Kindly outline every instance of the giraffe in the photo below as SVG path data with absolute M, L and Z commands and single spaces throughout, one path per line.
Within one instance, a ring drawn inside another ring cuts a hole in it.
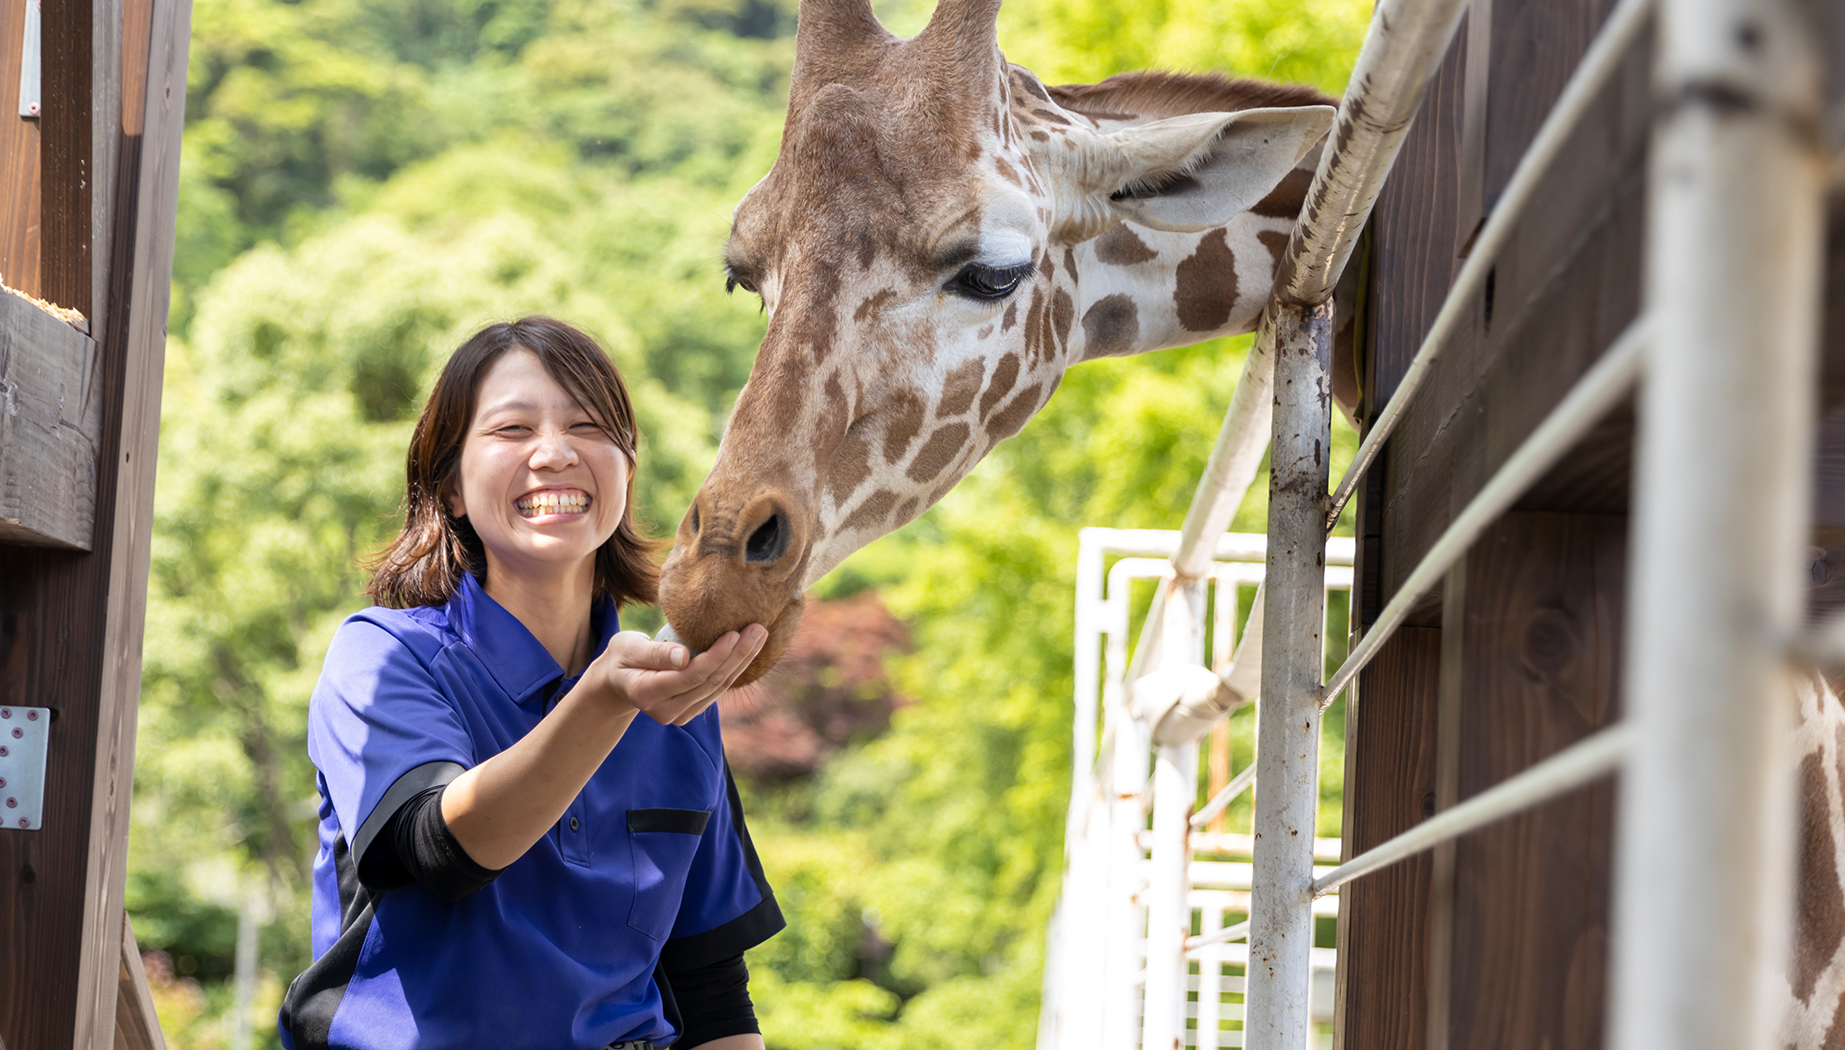
M 682 521 L 662 574 L 662 606 L 673 633 L 697 649 L 751 621 L 766 624 L 771 638 L 740 681 L 747 685 L 776 662 L 795 634 L 806 588 L 854 550 L 910 521 L 945 495 L 997 442 L 1016 433 L 1048 400 L 1070 365 L 1247 332 L 1256 325 L 1334 116 L 1333 101 L 1310 88 L 1151 72 L 1121 75 L 1092 85 L 1049 87 L 998 50 L 998 0 L 941 0 L 923 32 L 905 41 L 882 28 L 865 0 L 802 0 L 783 143 L 770 172 L 737 204 L 725 253 L 728 286 L 761 296 L 768 322 L 756 361 L 725 430 L 715 465 Z M 1350 354 L 1338 354 L 1334 393 L 1345 407 L 1357 399 Z
M 1808 672 L 1795 678 L 1799 709 L 1796 750 L 1799 759 L 1797 793 L 1800 807 L 1793 954 L 1781 981 L 1775 985 L 1781 1019 L 1780 1044 L 1794 1050 L 1845 1050 L 1845 1017 L 1839 1016 L 1845 1001 L 1845 705 L 1841 704 L 1835 679 Z

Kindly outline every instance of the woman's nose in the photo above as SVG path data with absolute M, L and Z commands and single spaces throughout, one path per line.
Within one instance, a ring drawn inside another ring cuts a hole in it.
M 558 468 L 572 466 L 578 462 L 578 457 L 567 433 L 549 432 L 540 435 L 532 456 L 531 465 L 536 468 Z

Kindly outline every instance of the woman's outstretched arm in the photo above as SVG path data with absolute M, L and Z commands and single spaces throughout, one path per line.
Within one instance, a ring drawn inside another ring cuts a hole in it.
M 684 646 L 652 641 L 639 632 L 619 632 L 566 696 L 522 740 L 449 782 L 441 797 L 441 814 L 457 842 L 482 868 L 498 870 L 514 862 L 553 826 L 620 740 L 636 715 L 644 712 L 664 724 L 682 723 L 700 712 L 729 687 L 755 657 L 768 636 L 765 629 L 754 624 L 741 633 L 730 633 L 688 663 Z

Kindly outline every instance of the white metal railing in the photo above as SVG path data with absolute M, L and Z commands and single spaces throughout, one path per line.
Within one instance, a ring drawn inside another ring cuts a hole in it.
M 1807 508 L 1824 190 L 1832 162 L 1820 150 L 1817 53 L 1801 6 L 1762 0 L 1621 0 L 1605 22 L 1483 227 L 1412 364 L 1331 498 L 1325 470 L 1329 297 L 1458 20 L 1462 0 L 1385 0 L 1379 7 L 1216 445 L 1177 542 L 1086 529 L 1078 577 L 1077 746 L 1066 891 L 1054 929 L 1041 1047 L 1160 1048 L 1215 1041 L 1221 1003 L 1186 1008 L 1189 959 L 1234 957 L 1246 964 L 1241 1038 L 1255 1050 L 1301 1050 L 1314 1017 L 1312 923 L 1316 901 L 1346 882 L 1623 769 L 1611 1031 L 1616 1050 L 1770 1046 L 1764 989 L 1784 957 L 1791 814 L 1779 707 L 1760 698 L 1784 692 L 1789 659 L 1845 660 L 1845 620 L 1799 635 L 1799 555 Z M 1365 667 L 1418 600 L 1521 495 L 1637 385 L 1641 396 L 1627 682 L 1632 721 L 1602 731 L 1332 870 L 1314 869 L 1318 714 Z M 1320 681 L 1327 532 L 1431 370 L 1561 148 L 1659 6 L 1656 85 L 1662 100 L 1650 165 L 1647 312 L 1612 345 L 1450 524 L 1335 673 Z M 1192 835 L 1249 788 L 1257 788 L 1247 920 L 1194 920 L 1187 899 Z M 1246 560 L 1266 557 L 1258 616 L 1235 655 L 1203 667 L 1206 583 L 1227 543 Z M 1212 718 L 1260 692 L 1257 758 L 1195 814 L 1197 736 Z M 1102 554 L 1132 554 L 1116 570 L 1163 580 L 1133 660 L 1126 658 L 1127 608 L 1112 577 L 1102 614 Z M 1262 459 L 1265 429 L 1273 447 L 1268 542 L 1221 536 Z M 1093 997 L 1073 996 L 1068 976 L 1090 914 L 1106 929 Z M 1107 682 L 1081 638 L 1107 635 Z M 1107 873 L 1102 895 L 1076 893 L 1096 871 Z M 1095 697 L 1107 712 L 1097 758 Z M 1722 929 L 1683 916 L 1731 914 Z M 1144 985 L 1145 1016 L 1129 1008 Z

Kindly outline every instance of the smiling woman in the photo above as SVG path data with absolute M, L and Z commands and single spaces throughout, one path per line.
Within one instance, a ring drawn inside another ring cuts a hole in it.
M 283 1044 L 293 1050 L 324 1047 L 646 1048 L 671 1044 L 715 1050 L 762 1050 L 741 954 L 781 928 L 781 915 L 749 841 L 712 706 L 759 652 L 767 632 L 753 624 L 698 654 L 618 628 L 619 607 L 655 596 L 653 547 L 635 528 L 630 500 L 639 436 L 626 388 L 603 352 L 586 334 L 544 317 L 487 327 L 457 351 L 438 380 L 408 450 L 405 529 L 378 559 L 371 591 L 383 604 L 351 616 L 335 635 L 310 705 L 308 743 L 321 798 L 313 929 L 314 962 L 289 988 L 280 1017 Z

